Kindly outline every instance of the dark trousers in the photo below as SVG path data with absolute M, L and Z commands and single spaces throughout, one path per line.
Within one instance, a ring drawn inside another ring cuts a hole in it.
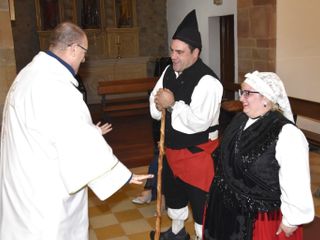
M 144 188 L 147 189 L 151 190 L 152 194 L 152 200 L 155 200 L 157 197 L 157 179 L 158 163 L 158 159 L 159 153 L 157 149 L 154 150 L 154 155 L 153 159 L 149 165 L 148 172 L 148 174 L 152 174 L 155 176 L 152 178 L 147 180 L 145 184 Z
M 164 156 L 163 163 L 163 173 L 162 171 L 163 190 L 166 201 L 166 207 L 174 209 L 178 209 L 182 208 L 186 206 L 190 203 L 193 215 L 194 221 L 199 224 L 202 224 L 203 218 L 204 209 L 208 193 L 200 189 L 186 183 L 179 178 L 175 177 L 170 167 L 167 162 L 166 158 Z M 189 170 L 192 171 L 192 169 Z

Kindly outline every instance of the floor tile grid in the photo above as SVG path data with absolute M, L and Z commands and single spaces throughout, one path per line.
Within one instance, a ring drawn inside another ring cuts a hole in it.
M 135 185 L 131 184 L 125 186 L 112 196 L 105 201 L 101 201 L 89 190 L 89 206 L 90 228 L 90 240 L 145 240 L 149 239 L 149 232 L 155 228 L 156 219 L 155 215 L 156 205 L 156 201 L 151 202 L 150 204 L 139 205 L 131 203 L 131 200 L 143 190 L 143 185 Z M 162 231 L 168 229 L 171 225 L 171 221 L 165 213 L 161 216 L 161 227 Z M 192 216 L 189 217 L 186 223 L 186 228 L 192 237 L 194 237 L 194 226 Z M 135 173 L 146 173 L 148 166 L 131 169 Z

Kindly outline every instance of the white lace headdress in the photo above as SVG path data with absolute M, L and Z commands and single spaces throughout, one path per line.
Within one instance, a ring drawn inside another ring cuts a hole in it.
M 251 86 L 254 89 L 259 92 L 264 96 L 274 103 L 278 105 L 284 116 L 291 121 L 294 122 L 293 115 L 291 109 L 289 100 L 283 83 L 277 74 L 270 72 L 261 72 L 255 71 L 252 73 L 247 73 L 245 76 L 246 78 L 244 82 Z

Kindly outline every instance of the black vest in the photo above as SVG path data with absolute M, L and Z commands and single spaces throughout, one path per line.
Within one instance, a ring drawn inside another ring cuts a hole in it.
M 174 93 L 175 101 L 183 100 L 186 104 L 190 104 L 193 91 L 196 86 L 202 77 L 206 75 L 210 75 L 218 79 L 216 75 L 208 66 L 203 63 L 201 59 L 198 59 L 193 65 L 183 71 L 177 78 L 173 69 L 172 65 L 169 66 L 165 73 L 163 80 L 163 84 L 164 88 L 168 88 Z M 167 147 L 175 149 L 180 149 L 188 147 L 197 145 L 208 141 L 209 134 L 212 130 L 209 128 L 205 131 L 197 133 L 191 134 L 187 134 L 174 130 L 171 125 L 171 113 L 167 111 L 166 116 L 165 143 Z

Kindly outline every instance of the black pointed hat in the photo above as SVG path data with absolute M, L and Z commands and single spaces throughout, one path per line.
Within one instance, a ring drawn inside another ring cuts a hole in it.
M 182 41 L 196 48 L 202 49 L 201 37 L 200 33 L 198 29 L 198 25 L 197 21 L 196 12 L 195 10 L 192 10 L 183 20 L 178 27 L 172 38 L 173 39 L 177 39 Z

